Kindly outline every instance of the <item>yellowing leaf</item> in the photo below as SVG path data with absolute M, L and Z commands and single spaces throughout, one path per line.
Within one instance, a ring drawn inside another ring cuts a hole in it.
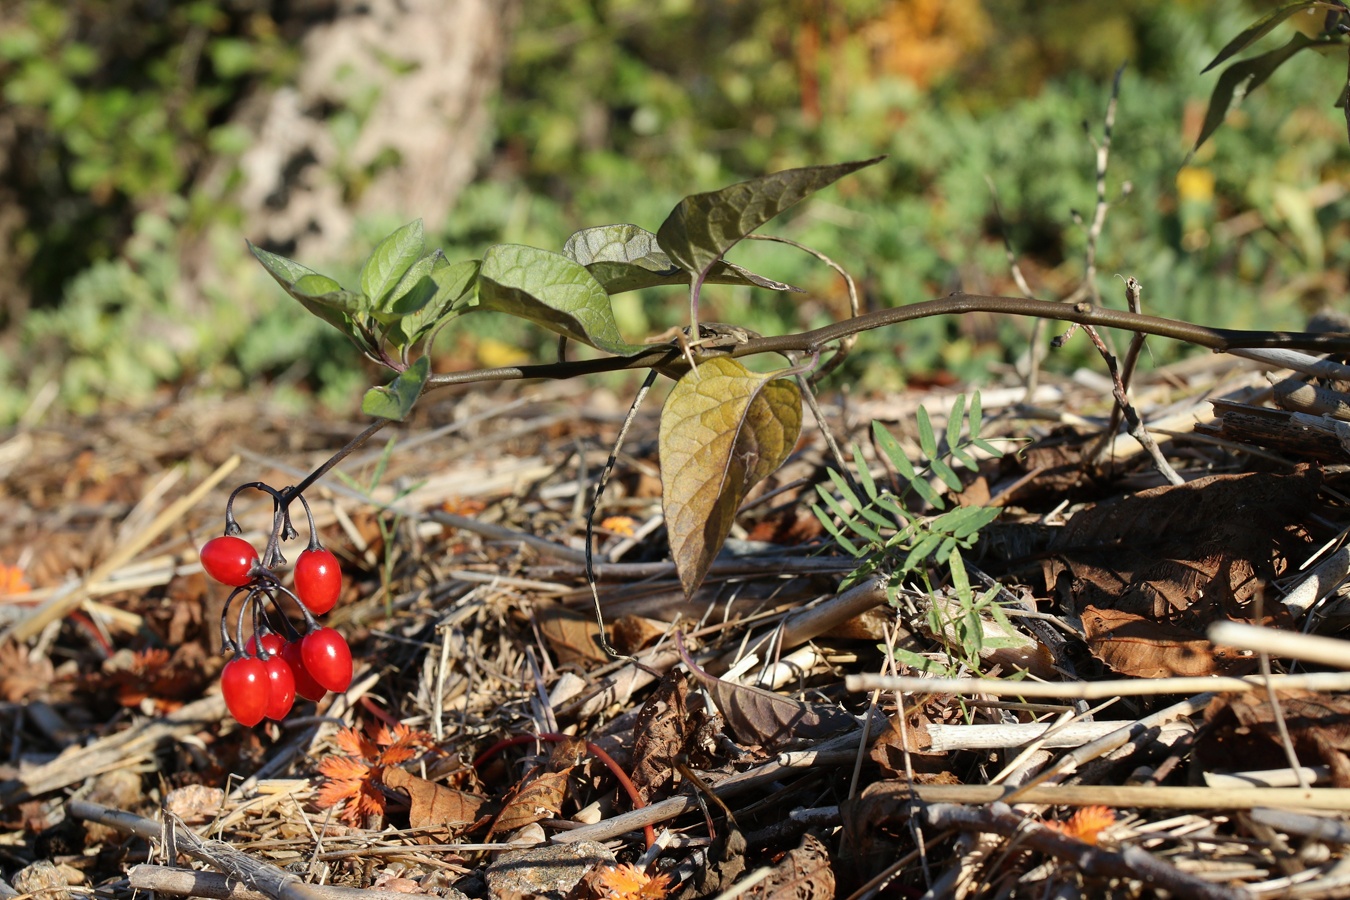
M 664 510 L 673 558 L 687 596 L 698 588 L 731 529 L 736 512 L 749 490 L 781 465 L 793 449 L 801 428 L 801 396 L 794 382 L 752 372 L 728 357 L 713 357 L 681 378 L 667 399 L 661 418 L 660 441 Z

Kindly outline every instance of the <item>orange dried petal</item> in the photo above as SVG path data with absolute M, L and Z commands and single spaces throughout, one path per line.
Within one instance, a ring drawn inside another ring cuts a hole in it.
M 354 727 L 340 729 L 333 740 L 341 752 L 348 756 L 374 759 L 378 754 L 378 748 Z
M 635 533 L 635 520 L 629 516 L 619 515 L 606 517 L 601 523 L 601 528 L 625 537 L 632 537 Z
M 599 871 L 597 881 L 601 896 L 607 900 L 664 900 L 670 879 L 669 874 L 663 874 L 653 877 L 629 863 L 616 866 L 607 867 Z

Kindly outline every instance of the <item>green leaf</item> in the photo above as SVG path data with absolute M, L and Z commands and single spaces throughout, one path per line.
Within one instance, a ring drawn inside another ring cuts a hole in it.
M 878 496 L 878 489 L 862 454 L 861 448 L 855 444 L 852 448 L 855 465 L 858 472 L 858 479 L 870 500 L 875 501 Z
M 1294 13 L 1300 10 L 1312 8 L 1320 4 L 1321 0 L 1299 0 L 1299 2 L 1289 3 L 1270 12 L 1245 29 L 1229 42 L 1219 53 L 1200 73 L 1207 72 L 1254 43 Z
M 832 517 L 824 511 L 817 505 L 813 504 L 812 509 L 818 520 L 840 546 L 848 553 L 856 558 L 863 556 L 866 551 L 855 546 L 834 523 Z
M 969 435 L 972 440 L 978 439 L 980 435 L 980 430 L 982 426 L 982 399 L 979 391 L 975 391 L 971 398 L 968 416 L 969 424 Z
M 398 323 L 403 339 L 403 346 L 410 346 L 425 336 L 448 316 L 457 313 L 462 304 L 474 291 L 481 261 L 474 259 L 460 261 L 453 264 L 438 265 L 424 280 L 430 282 L 434 290 L 432 295 L 419 309 L 404 316 Z
M 963 539 L 979 532 L 1000 515 L 1000 509 L 996 507 L 960 507 L 943 515 L 940 520 L 941 529 L 959 539 Z
M 1277 68 L 1299 51 L 1320 43 L 1297 31 L 1289 42 L 1281 47 L 1263 54 L 1234 64 L 1223 71 L 1212 93 L 1199 136 L 1183 164 L 1187 163 L 1197 150 L 1221 125 L 1230 111 L 1242 102 L 1244 98 L 1267 80 Z
M 949 566 L 954 590 L 957 597 L 968 601 L 972 595 L 969 579 L 960 552 L 953 552 L 950 557 Z
M 959 493 L 962 489 L 962 484 L 960 479 L 949 465 L 941 458 L 936 458 L 931 461 L 930 465 L 935 475 L 950 489 L 955 493 Z
M 982 438 L 971 440 L 971 445 L 976 447 L 997 458 L 1003 457 L 1004 453 L 1002 449 Z
M 506 313 L 531 321 L 559 334 L 616 355 L 630 355 L 648 349 L 642 345 L 628 344 L 620 335 L 608 294 L 581 264 L 563 255 L 523 245 L 500 244 L 489 247 L 483 258 L 478 278 L 480 308 Z
M 374 249 L 362 267 L 360 279 L 362 291 L 370 299 L 373 309 L 383 311 L 388 295 L 415 263 L 422 258 L 425 243 L 422 219 L 417 219 L 398 229 L 383 239 Z
M 272 277 L 280 284 L 287 293 L 299 302 L 309 311 L 344 333 L 360 347 L 365 346 L 358 338 L 353 322 L 365 308 L 364 297 L 342 289 L 338 282 L 287 258 L 268 252 L 246 241 L 247 246 Z
M 251 252 L 255 257 L 281 286 L 288 288 L 302 276 L 317 273 L 297 262 L 262 249 L 246 240 L 246 244 Z
M 949 451 L 959 446 L 965 411 L 965 402 L 966 398 L 964 394 L 958 394 L 954 400 L 949 415 L 945 432 L 946 441 Z
M 686 595 L 691 595 L 700 586 L 713 559 L 722 546 L 747 491 L 778 468 L 790 455 L 801 429 L 801 393 L 793 380 L 751 372 L 743 364 L 726 357 L 713 357 L 685 374 L 670 392 L 661 415 L 659 442 L 663 489 L 663 506 L 673 558 Z
M 916 423 L 918 430 L 921 449 L 926 459 L 932 462 L 938 455 L 938 446 L 935 433 L 926 410 L 923 406 L 919 406 L 916 413 Z
M 844 176 L 880 161 L 884 156 L 868 160 L 787 170 L 736 184 L 720 190 L 688 196 L 678 203 L 657 232 L 658 244 L 677 266 L 697 275 L 704 275 L 735 244 L 786 209 Z
M 902 478 L 908 483 L 912 483 L 917 476 L 916 470 L 895 437 L 878 421 L 874 419 L 872 428 L 875 440 Z
M 689 284 L 691 274 L 675 265 L 667 254 L 660 249 L 655 235 L 635 225 L 622 224 L 588 228 L 574 233 L 564 245 L 563 253 L 584 266 L 610 295 L 656 286 Z M 734 264 L 718 262 L 704 281 L 710 283 L 752 286 L 778 291 L 803 292 L 800 288 L 763 277 Z
M 430 280 L 431 272 L 447 264 L 444 254 L 438 249 L 427 254 L 413 264 L 390 291 L 379 309 L 375 311 L 376 317 L 382 321 L 391 321 L 416 312 L 428 303 L 436 293 L 435 283 Z
M 363 397 L 361 409 L 364 414 L 376 417 L 401 421 L 408 415 L 421 393 L 430 373 L 430 360 L 423 355 L 387 385 L 370 388 Z

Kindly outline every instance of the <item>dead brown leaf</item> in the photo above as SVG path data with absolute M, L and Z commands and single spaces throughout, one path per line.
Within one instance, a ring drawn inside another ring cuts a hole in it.
M 487 834 L 489 840 L 496 835 L 511 832 L 535 822 L 560 817 L 562 805 L 566 796 L 570 769 L 561 771 L 544 773 L 519 789 L 517 793 L 507 799 Z
M 0 645 L 0 697 L 9 702 L 20 702 L 40 692 L 51 684 L 55 678 L 54 666 L 46 655 L 31 657 L 27 645 L 10 642 Z
M 708 750 L 712 743 L 704 740 L 709 729 L 716 726 L 702 705 L 691 709 L 688 697 L 688 683 L 685 675 L 671 670 L 643 705 L 635 721 L 631 777 L 643 802 L 650 803 L 668 796 L 677 780 L 676 761 L 686 757 L 691 764 L 700 767 L 712 760 Z
M 603 661 L 609 660 L 599 642 L 599 627 L 593 617 L 555 602 L 539 601 L 534 604 L 533 616 L 541 632 L 560 664 Z
M 1239 673 L 1252 667 L 1254 659 L 1229 648 L 1217 647 L 1191 630 L 1166 623 L 1153 622 L 1133 613 L 1087 607 L 1082 617 L 1086 641 L 1092 654 L 1116 672 L 1134 677 L 1153 678 L 1176 676 L 1201 676 Z
M 812 741 L 831 736 L 856 727 L 858 721 L 843 709 L 795 700 L 761 688 L 733 683 L 714 677 L 697 665 L 684 647 L 681 635 L 677 630 L 676 641 L 682 660 L 691 673 L 709 693 L 737 741 L 745 745 L 778 748 L 800 741 Z
M 1152 489 L 1079 512 L 1053 539 L 1044 569 L 1046 583 L 1065 595 L 1069 606 L 1083 615 L 1093 653 L 1122 673 L 1199 674 L 1229 670 L 1230 665 L 1201 639 L 1210 623 L 1223 619 L 1255 621 L 1258 596 L 1264 585 L 1306 553 L 1309 539 L 1302 526 L 1309 512 L 1317 508 L 1318 472 L 1306 467 L 1291 475 L 1253 474 L 1209 476 L 1183 485 Z
M 1206 710 L 1207 727 L 1196 742 L 1195 761 L 1203 770 L 1232 769 L 1236 764 L 1247 770 L 1285 768 L 1288 763 L 1269 699 L 1262 691 L 1235 695 L 1223 695 Z M 1301 764 L 1310 765 L 1320 762 L 1331 769 L 1334 787 L 1350 788 L 1350 696 L 1298 691 L 1279 691 L 1278 696 L 1286 727 Z
M 745 896 L 767 900 L 832 900 L 835 893 L 835 880 L 828 851 L 822 841 L 810 834 L 804 834 L 799 845 L 776 861 L 772 872 L 768 877 L 751 888 Z
M 418 839 L 421 843 L 445 842 L 473 828 L 480 821 L 482 809 L 486 801 L 476 795 L 446 787 L 413 775 L 402 768 L 391 767 L 384 770 L 382 780 L 387 787 L 407 792 L 410 799 L 409 823 L 412 828 L 439 829 L 424 831 Z

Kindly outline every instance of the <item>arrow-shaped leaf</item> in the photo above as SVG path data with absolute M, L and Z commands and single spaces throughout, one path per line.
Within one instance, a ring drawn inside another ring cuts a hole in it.
M 425 243 L 422 219 L 418 219 L 403 226 L 384 238 L 374 249 L 362 267 L 360 279 L 362 290 L 370 300 L 374 309 L 383 310 L 386 297 L 415 263 L 422 258 Z
M 1298 10 L 1308 9 L 1320 5 L 1321 0 L 1299 0 L 1299 2 L 1289 3 L 1270 12 L 1245 29 L 1229 42 L 1207 66 L 1201 70 L 1202 74 L 1212 69 L 1257 41 Z
M 507 313 L 536 323 L 556 333 L 616 355 L 630 355 L 647 348 L 627 343 L 619 332 L 608 293 L 581 264 L 563 255 L 523 245 L 501 244 L 489 247 L 483 258 L 478 280 L 480 308 Z
M 1281 47 L 1258 56 L 1236 63 L 1223 71 L 1212 93 L 1199 136 L 1187 157 L 1186 163 L 1195 152 L 1222 124 L 1230 110 L 1238 105 L 1249 94 L 1266 81 L 1277 68 L 1299 51 L 1319 43 L 1297 31 L 1289 41 Z
M 690 273 L 676 265 L 658 245 L 656 235 L 635 225 L 622 224 L 588 228 L 574 233 L 564 245 L 563 254 L 583 265 L 610 295 L 649 287 L 690 283 Z M 705 281 L 711 283 L 753 286 L 778 291 L 802 292 L 799 288 L 763 277 L 738 266 L 722 261 L 713 266 Z
M 715 191 L 688 196 L 675 207 L 657 232 L 659 245 L 679 267 L 696 274 L 706 273 L 735 244 L 786 209 L 845 175 L 878 162 L 883 156 L 867 160 L 786 170 L 740 183 Z
M 737 510 L 750 488 L 781 466 L 794 447 L 801 428 L 801 395 L 793 381 L 755 373 L 729 357 L 712 357 L 684 375 L 673 388 L 662 411 L 659 441 L 663 488 L 663 505 L 672 553 L 686 595 L 693 595 L 730 531 Z
M 367 391 L 362 400 L 362 412 L 367 415 L 401 421 L 408 415 L 421 393 L 430 373 L 430 362 L 428 357 L 422 356 L 385 386 L 377 386 Z

